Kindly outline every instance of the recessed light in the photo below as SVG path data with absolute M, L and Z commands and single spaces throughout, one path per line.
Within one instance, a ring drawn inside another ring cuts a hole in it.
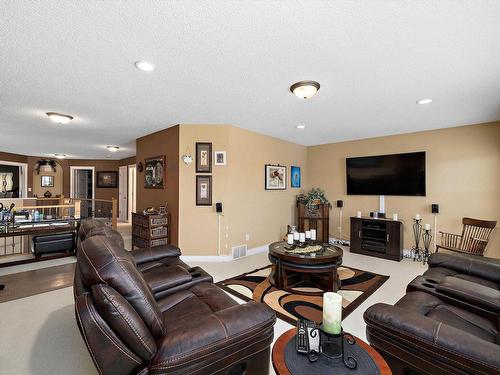
M 120 149 L 119 148 L 118 146 L 113 146 L 109 145 L 107 146 L 106 146 L 109 151 L 112 152 L 116 152 Z
M 305 125 L 297 125 L 296 128 L 299 129 L 304 129 L 305 127 Z
M 151 72 L 155 70 L 155 66 L 152 64 L 146 61 L 142 60 L 135 62 L 135 66 L 140 70 L 147 72 Z
M 67 115 L 62 114 L 54 112 L 47 112 L 46 115 L 54 122 L 61 124 L 65 124 L 69 122 L 73 119 L 73 116 Z
M 54 156 L 58 159 L 63 159 L 67 156 L 64 154 L 54 154 Z
M 416 103 L 420 105 L 430 104 L 432 101 L 432 99 L 428 98 L 424 99 L 422 99 L 417 101 Z
M 320 84 L 318 82 L 314 81 L 302 81 L 295 83 L 290 87 L 290 91 L 299 98 L 305 100 L 310 98 L 315 95 L 320 88 Z

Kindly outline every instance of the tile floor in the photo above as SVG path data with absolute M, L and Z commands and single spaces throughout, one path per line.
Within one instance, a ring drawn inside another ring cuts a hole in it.
M 74 316 L 72 287 L 58 290 L 0 304 L 0 375 L 14 374 L 19 375 L 29 374 L 46 375 L 62 374 L 93 375 L 97 373 L 78 330 Z M 343 325 L 346 330 L 365 340 L 365 325 L 362 316 L 367 307 L 379 302 L 394 303 L 404 294 L 406 286 L 414 277 L 424 272 L 427 267 L 406 259 L 401 262 L 396 262 L 350 253 L 346 250 L 343 261 L 345 265 L 390 276 L 389 280 L 344 320 Z M 267 253 L 260 254 L 226 263 L 197 263 L 218 281 L 267 265 Z M 24 271 L 35 267 L 48 266 L 74 261 L 74 258 L 64 258 L 59 260 L 0 269 L 0 274 Z M 275 328 L 275 338 L 293 326 L 278 319 Z M 130 227 L 126 225 L 119 225 L 126 241 L 130 242 Z

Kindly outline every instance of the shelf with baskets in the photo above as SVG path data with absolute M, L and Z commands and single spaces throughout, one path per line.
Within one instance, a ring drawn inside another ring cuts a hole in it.
M 141 248 L 165 245 L 169 243 L 169 226 L 168 213 L 164 214 L 155 214 L 147 215 L 140 213 L 132 213 L 132 246 Z

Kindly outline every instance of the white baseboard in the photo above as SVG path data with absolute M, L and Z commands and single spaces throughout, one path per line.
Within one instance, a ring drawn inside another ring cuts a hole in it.
M 187 256 L 181 255 L 180 259 L 185 262 L 230 262 L 234 260 L 242 259 L 243 258 L 233 259 L 231 255 L 209 256 Z M 260 246 L 247 250 L 247 257 L 255 255 L 260 253 L 267 252 L 269 244 L 264 245 Z

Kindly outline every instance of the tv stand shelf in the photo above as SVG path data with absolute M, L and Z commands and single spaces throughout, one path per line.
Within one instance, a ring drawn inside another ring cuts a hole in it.
M 403 257 L 403 227 L 402 222 L 388 219 L 366 218 L 351 217 L 350 244 L 350 252 L 355 253 L 373 256 L 391 260 L 400 261 Z

